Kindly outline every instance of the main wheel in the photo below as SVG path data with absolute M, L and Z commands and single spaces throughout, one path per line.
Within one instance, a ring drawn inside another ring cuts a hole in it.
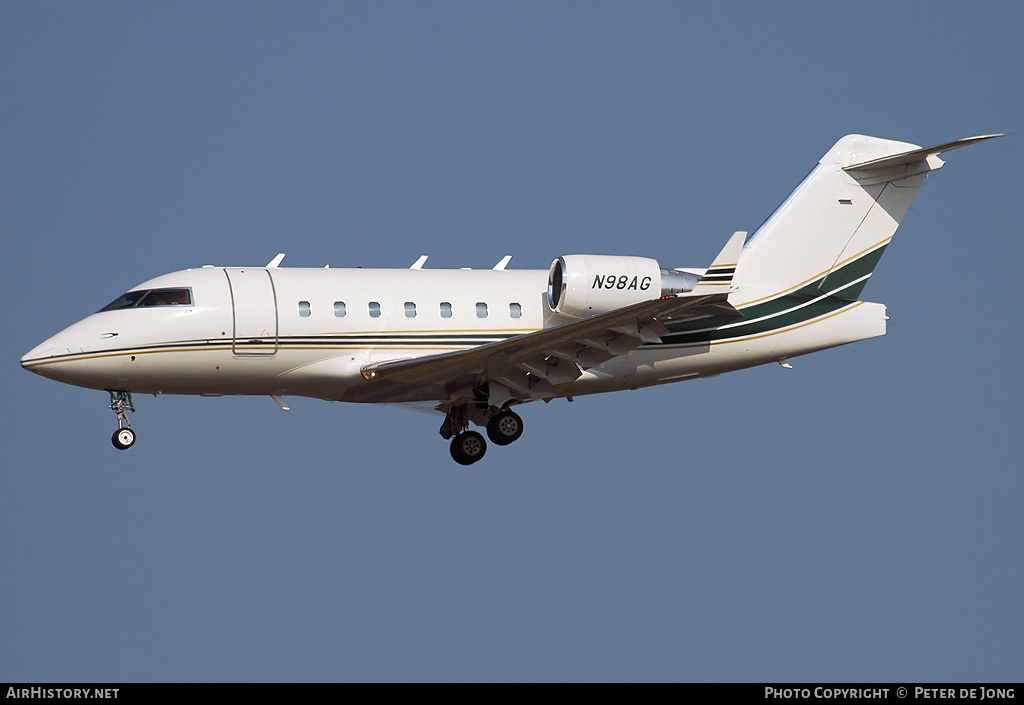
M 114 447 L 120 450 L 125 450 L 129 448 L 135 443 L 136 435 L 131 428 L 125 427 L 126 428 L 121 428 L 114 432 L 111 439 Z
M 452 439 L 450 447 L 452 458 L 458 463 L 462 465 L 470 465 L 480 460 L 484 455 L 486 451 L 486 442 L 481 434 L 475 431 L 467 431 L 457 435 Z
M 489 439 L 497 445 L 504 446 L 509 444 L 520 438 L 523 432 L 523 421 L 519 415 L 509 410 L 504 410 L 493 416 L 487 424 L 487 434 Z

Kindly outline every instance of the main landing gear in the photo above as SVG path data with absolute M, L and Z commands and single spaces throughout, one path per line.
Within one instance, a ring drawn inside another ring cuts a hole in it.
M 135 410 L 130 392 L 108 390 L 110 395 L 110 408 L 117 415 L 119 428 L 113 433 L 111 440 L 114 447 L 120 450 L 127 450 L 135 443 L 136 435 L 130 426 L 130 422 L 127 415 L 129 411 L 134 412 Z
M 497 445 L 502 446 L 508 445 L 520 438 L 523 432 L 523 421 L 521 417 L 511 410 L 505 409 L 493 416 L 488 422 L 486 427 L 488 438 Z
M 470 465 L 482 459 L 486 451 L 486 443 L 482 435 L 475 431 L 469 430 L 461 433 L 452 438 L 450 449 L 452 457 L 456 462 L 462 465 Z
M 482 414 L 475 408 L 471 410 L 464 406 L 450 407 L 441 429 L 441 435 L 446 438 L 451 438 L 450 450 L 452 457 L 457 463 L 468 466 L 482 459 L 486 451 L 487 444 L 482 434 L 468 429 L 471 415 L 474 421 L 482 426 L 485 419 L 487 436 L 495 445 L 502 446 L 508 445 L 518 439 L 523 434 L 523 420 L 518 414 L 506 408 L 496 412 Z

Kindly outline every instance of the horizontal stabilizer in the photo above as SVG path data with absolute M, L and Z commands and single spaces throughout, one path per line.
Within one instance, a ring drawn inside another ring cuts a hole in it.
M 897 154 L 850 165 L 843 167 L 844 172 L 864 172 L 903 166 L 919 161 L 926 160 L 930 157 L 959 148 L 1005 135 L 1001 133 L 966 138 L 930 147 L 916 149 Z

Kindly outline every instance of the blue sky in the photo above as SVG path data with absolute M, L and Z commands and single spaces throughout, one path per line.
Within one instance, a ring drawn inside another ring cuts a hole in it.
M 893 3 L 381 3 L 6 3 L 0 6 L 0 228 L 4 242 L 2 377 L 7 403 L 0 497 L 0 680 L 696 680 L 1019 681 L 1024 640 L 1021 454 L 1020 185 L 1024 8 L 1019 4 Z M 432 415 L 297 399 L 286 414 L 267 398 L 137 398 L 137 446 L 120 454 L 109 445 L 114 423 L 104 394 L 61 385 L 21 371 L 17 359 L 37 343 L 150 277 L 199 264 L 261 265 L 283 250 L 289 266 L 406 266 L 427 253 L 430 267 L 490 267 L 508 252 L 518 268 L 545 268 L 560 254 L 650 255 L 666 266 L 706 266 L 734 230 L 754 230 L 839 137 L 852 131 L 929 145 L 975 134 L 1007 131 L 1008 137 L 948 154 L 946 168 L 929 178 L 863 295 L 890 307 L 887 336 L 773 366 L 695 382 L 523 408 L 526 435 L 470 469 L 454 465 Z

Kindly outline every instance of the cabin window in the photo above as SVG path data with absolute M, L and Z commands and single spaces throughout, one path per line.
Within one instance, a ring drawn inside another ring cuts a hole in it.
M 168 288 L 166 289 L 138 290 L 125 293 L 100 310 L 101 312 L 142 307 L 173 306 L 187 306 L 192 305 L 191 289 L 187 288 Z
M 379 302 L 369 302 L 369 313 L 370 317 L 375 318 L 379 318 L 381 315 L 381 307 Z
M 477 302 L 476 305 L 476 316 L 479 318 L 487 318 L 488 314 L 487 304 L 483 302 Z
M 333 308 L 335 316 L 340 318 L 345 317 L 347 313 L 346 304 L 343 302 L 334 302 Z
M 509 308 L 510 317 L 514 319 L 518 319 L 522 317 L 522 306 L 518 303 L 510 303 Z
M 440 314 L 442 318 L 452 318 L 452 307 L 451 303 L 447 302 L 441 302 L 440 307 Z
M 311 309 L 309 301 L 298 301 L 298 309 L 300 317 L 310 317 L 311 313 Z
M 413 302 L 405 302 L 404 307 L 404 313 L 407 318 L 415 318 L 417 314 L 416 308 L 416 304 Z

